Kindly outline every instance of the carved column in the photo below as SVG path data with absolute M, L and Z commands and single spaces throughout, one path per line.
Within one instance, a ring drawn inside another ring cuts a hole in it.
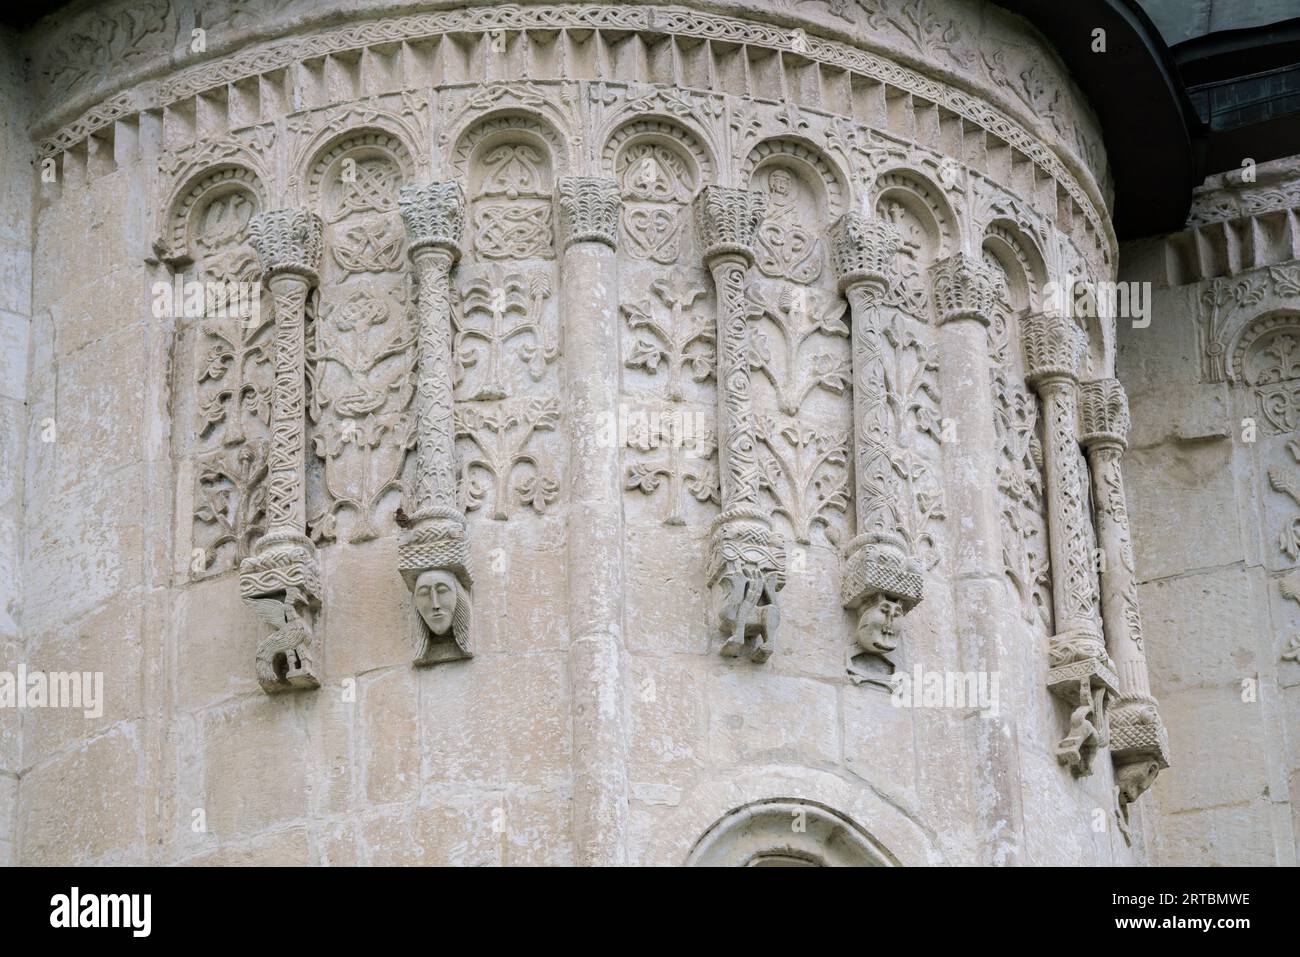
M 312 632 L 321 592 L 318 564 L 314 546 L 305 533 L 305 307 L 312 286 L 317 284 L 322 248 L 323 226 L 316 214 L 303 209 L 284 209 L 262 213 L 250 220 L 250 242 L 257 253 L 274 308 L 274 380 L 272 389 L 271 434 L 266 485 L 267 531 L 258 542 L 255 553 L 240 564 L 241 597 L 274 631 L 260 642 L 256 654 L 256 670 L 261 687 L 268 693 L 320 685 Z
M 574 788 L 573 826 L 577 865 L 624 865 L 627 817 L 626 741 L 623 724 L 624 651 L 622 629 L 622 514 L 619 448 L 610 435 L 610 424 L 618 421 L 620 368 L 618 332 L 619 284 L 616 250 L 620 201 L 617 183 L 602 178 L 566 177 L 559 180 L 556 197 L 561 250 L 562 313 L 566 325 L 565 372 L 570 440 L 567 536 L 569 597 L 569 674 L 572 697 Z
M 1069 318 L 1051 313 L 1026 317 L 1023 328 L 1029 383 L 1039 394 L 1044 430 L 1049 538 L 1056 634 L 1051 637 L 1048 688 L 1073 706 L 1070 731 L 1057 747 L 1057 759 L 1078 775 L 1088 775 L 1098 747 L 1106 745 L 1105 696 L 1117 692 L 1118 680 L 1108 657 L 1101 632 L 1095 576 L 1086 532 L 1085 481 L 1076 434 L 1076 385 L 1081 333 Z
M 716 285 L 718 416 L 722 511 L 712 524 L 706 579 L 713 593 L 723 656 L 746 654 L 755 662 L 767 661 L 772 652 L 780 618 L 776 595 L 785 583 L 784 541 L 773 532 L 770 516 L 759 507 L 759 472 L 751 391 L 749 310 L 743 295 L 753 258 L 753 240 L 765 212 L 761 195 L 740 189 L 706 186 L 695 201 L 696 220 L 704 251 L 703 257 Z
M 1080 392 L 1081 440 L 1086 449 L 1091 472 L 1098 542 L 1103 558 L 1100 575 L 1101 611 L 1107 647 L 1119 677 L 1119 696 L 1108 708 L 1111 754 L 1115 769 L 1117 799 L 1121 824 L 1127 836 L 1128 806 L 1150 787 L 1159 771 L 1168 767 L 1168 737 L 1150 690 L 1139 615 L 1135 567 L 1120 459 L 1126 447 L 1130 413 L 1125 391 L 1117 379 L 1105 379 L 1082 384 Z
M 848 212 L 833 224 L 831 231 L 832 255 L 840 287 L 851 305 L 856 535 L 845 548 L 841 588 L 841 604 L 859 615 L 855 638 L 865 654 L 884 658 L 898 647 L 896 618 L 907 613 L 922 599 L 923 583 L 921 568 L 900 532 L 902 503 L 896 475 L 887 395 L 886 344 L 880 303 L 898 278 L 896 259 L 903 240 L 896 226 L 884 220 Z
M 408 238 L 408 250 L 416 281 L 417 327 L 417 363 L 415 398 L 416 440 L 416 471 L 398 551 L 398 568 L 413 596 L 412 626 L 417 666 L 472 657 L 472 587 L 466 519 L 458 507 L 452 369 L 453 365 L 450 272 L 459 257 L 466 205 L 461 187 L 453 182 L 402 187 L 398 199 Z
M 991 675 L 1000 672 L 999 636 L 1007 633 L 1005 590 L 998 494 L 998 445 L 992 384 L 993 363 L 987 331 L 993 320 L 1000 288 L 997 273 L 980 259 L 959 253 L 932 266 L 932 299 L 939 328 L 940 361 L 938 374 L 945 418 L 943 447 L 948 505 L 960 520 L 952 524 L 952 576 L 959 649 L 970 662 L 966 667 Z M 1022 815 L 1020 772 L 1012 730 L 1002 714 L 987 712 L 973 725 L 981 770 L 990 784 L 979 804 L 987 837 L 985 864 L 1019 864 Z

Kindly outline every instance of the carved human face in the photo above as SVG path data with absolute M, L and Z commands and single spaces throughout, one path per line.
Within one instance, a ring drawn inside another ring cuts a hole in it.
M 1140 761 L 1120 767 L 1116 773 L 1116 785 L 1119 790 L 1121 803 L 1126 804 L 1133 803 L 1150 787 L 1159 771 L 1159 763 L 1153 760 Z
M 897 649 L 899 642 L 898 638 L 902 608 L 900 603 L 884 595 L 875 595 L 861 607 L 856 632 L 856 639 L 860 647 L 868 653 L 882 654 L 891 652 Z
M 769 175 L 768 184 L 771 195 L 782 198 L 789 198 L 793 188 L 793 180 L 791 174 L 783 169 L 776 169 Z
M 435 569 L 423 572 L 417 580 L 414 592 L 414 603 L 417 611 L 435 636 L 444 636 L 450 631 L 458 598 L 457 583 L 454 575 L 447 571 Z

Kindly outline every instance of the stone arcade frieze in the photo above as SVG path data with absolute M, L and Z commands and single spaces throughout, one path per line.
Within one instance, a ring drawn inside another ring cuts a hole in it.
M 582 679 L 573 710 L 584 834 L 622 827 L 617 784 L 592 770 L 617 740 L 622 601 L 639 583 L 622 562 L 625 542 L 648 529 L 691 542 L 693 564 L 681 573 L 705 594 L 707 649 L 749 670 L 801 650 L 810 605 L 832 627 L 845 694 L 878 695 L 950 631 L 1045 647 L 1036 686 L 1065 730 L 1053 757 L 1081 777 L 1110 746 L 1121 817 L 1169 760 L 1164 730 L 1147 684 L 1120 461 L 1126 418 L 1113 374 L 1113 333 L 1044 312 L 1043 286 L 1062 275 L 1108 277 L 1112 239 L 1092 197 L 1050 148 L 966 93 L 827 39 L 795 52 L 771 28 L 674 10 L 643 39 L 636 62 L 681 82 L 626 82 L 597 66 L 628 54 L 608 37 L 554 67 L 591 78 L 553 78 L 541 53 L 509 52 L 472 79 L 439 30 L 468 29 L 475 52 L 494 16 L 523 16 L 518 36 L 550 14 L 533 5 L 521 11 L 403 18 L 298 40 L 279 88 L 264 79 L 287 49 L 271 44 L 261 62 L 240 54 L 186 73 L 168 98 L 224 75 L 232 88 L 256 76 L 259 108 L 238 125 L 233 92 L 220 122 L 164 104 L 156 149 L 154 265 L 180 276 L 257 284 L 266 307 L 231 316 L 214 309 L 180 328 L 176 407 L 192 414 L 181 437 L 190 580 L 239 572 L 242 596 L 268 628 L 252 664 L 266 692 L 318 686 L 330 651 L 321 556 L 372 539 L 397 539 L 396 568 L 408 592 L 413 663 L 472 669 L 491 603 L 511 586 L 483 569 L 489 541 L 562 532 L 571 670 Z M 332 42 L 364 48 L 382 35 L 405 51 L 397 62 L 332 57 Z M 650 11 L 572 10 L 601 28 Z M 705 36 L 690 58 L 662 34 Z M 67 131 L 49 142 L 69 161 L 79 147 Z M 777 55 L 736 60 L 754 42 Z

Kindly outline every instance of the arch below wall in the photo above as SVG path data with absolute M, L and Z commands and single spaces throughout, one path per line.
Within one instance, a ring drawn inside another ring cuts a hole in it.
M 864 829 L 846 815 L 824 805 L 795 798 L 772 798 L 744 805 L 729 812 L 709 827 L 692 848 L 687 858 L 688 866 L 717 867 L 790 866 L 848 867 L 871 866 L 898 866 L 897 860 Z

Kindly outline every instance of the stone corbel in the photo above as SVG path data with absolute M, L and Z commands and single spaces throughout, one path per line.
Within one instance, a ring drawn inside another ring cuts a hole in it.
M 1150 689 L 1139 614 L 1134 557 L 1120 460 L 1126 447 L 1130 413 L 1125 391 L 1117 379 L 1104 379 L 1080 385 L 1080 437 L 1089 458 L 1099 547 L 1103 557 L 1100 574 L 1101 611 L 1108 652 L 1115 664 L 1119 682 L 1118 696 L 1108 707 L 1111 755 L 1115 773 L 1117 811 L 1122 832 L 1128 840 L 1129 805 L 1150 787 L 1158 773 L 1169 766 L 1168 736 Z
M 412 627 L 417 667 L 472 657 L 471 614 L 472 579 L 466 519 L 458 507 L 453 410 L 453 364 L 450 271 L 459 257 L 465 216 L 465 198 L 458 183 L 435 183 L 401 188 L 398 203 L 406 227 L 409 254 L 416 280 L 417 328 L 417 363 L 415 398 L 416 438 L 416 470 L 398 549 L 398 569 L 412 594 Z
M 263 690 L 269 693 L 320 686 L 313 632 L 315 614 L 320 605 L 321 588 L 316 549 L 306 535 L 305 498 L 305 308 L 312 286 L 317 285 L 323 238 L 323 222 L 306 209 L 282 209 L 259 214 L 250 221 L 250 242 L 259 257 L 263 276 L 273 302 L 275 330 L 270 445 L 266 486 L 267 532 L 259 539 L 254 553 L 240 564 L 241 599 L 274 631 L 257 645 L 256 672 Z
M 899 647 L 901 620 L 923 597 L 922 568 L 900 532 L 902 503 L 897 482 L 889 418 L 885 364 L 886 342 L 880 305 L 898 279 L 897 256 L 902 244 L 900 231 L 890 222 L 852 212 L 841 217 L 831 228 L 831 250 L 839 284 L 851 307 L 852 344 L 856 536 L 844 548 L 840 603 L 858 616 L 854 637 L 862 653 L 851 656 L 848 671 L 855 682 L 880 680 L 892 671 L 894 663 L 887 657 Z M 871 665 L 874 659 L 884 668 L 878 673 Z
M 1049 689 L 1073 708 L 1069 733 L 1057 746 L 1057 759 L 1079 776 L 1090 774 L 1097 749 L 1107 744 L 1106 698 L 1118 693 L 1118 678 L 1103 641 L 1092 557 L 1088 544 L 1084 478 L 1076 433 L 1077 409 L 1077 366 L 1081 348 L 1081 333 L 1070 318 L 1055 313 L 1027 316 L 1022 328 L 1028 372 L 1027 381 L 1040 398 L 1044 427 L 1048 525 L 1056 632 L 1050 640 Z
M 722 511 L 711 525 L 706 579 L 713 594 L 723 656 L 746 654 L 755 662 L 765 661 L 772 653 L 780 618 L 777 594 L 785 584 L 785 552 L 783 539 L 773 531 L 770 515 L 759 506 L 759 469 L 751 392 L 749 308 L 743 296 L 749 272 L 754 260 L 753 241 L 765 211 L 761 195 L 740 189 L 706 185 L 695 201 L 696 220 L 704 251 L 703 258 L 714 279 L 716 288 L 721 496 Z

